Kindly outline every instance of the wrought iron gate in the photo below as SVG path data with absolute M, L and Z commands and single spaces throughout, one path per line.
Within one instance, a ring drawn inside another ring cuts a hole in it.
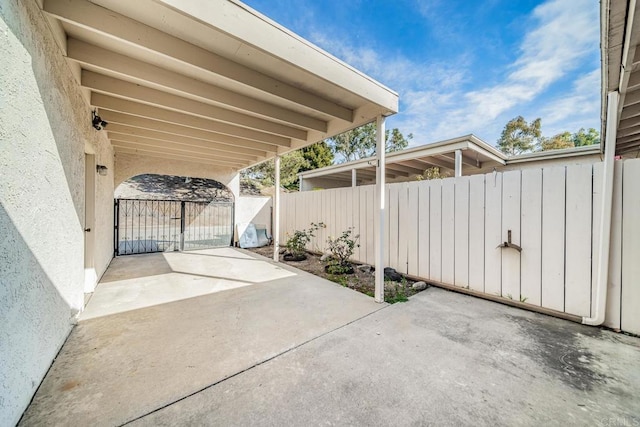
M 234 207 L 233 202 L 197 202 L 165 200 L 115 199 L 115 236 L 114 240 L 115 254 L 121 255 L 212 248 L 216 247 L 231 246 L 233 237 Z

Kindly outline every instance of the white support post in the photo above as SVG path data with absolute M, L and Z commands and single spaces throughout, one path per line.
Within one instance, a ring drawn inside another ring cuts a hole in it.
M 602 202 L 600 214 L 600 221 L 598 225 L 600 240 L 596 261 L 597 265 L 595 311 L 591 317 L 583 317 L 582 322 L 584 324 L 595 326 L 601 325 L 605 319 L 609 266 L 609 258 L 611 231 L 611 222 L 613 202 L 613 188 L 616 142 L 618 122 L 618 105 L 620 96 L 618 91 L 608 93 L 607 99 L 607 109 L 605 143 L 605 147 L 603 163 L 602 192 Z
M 357 171 L 355 168 L 351 170 L 352 180 L 352 187 L 356 187 L 357 185 Z
M 274 159 L 275 180 L 274 201 L 274 228 L 273 232 L 274 246 L 274 250 L 273 257 L 274 261 L 279 262 L 279 251 L 280 221 L 280 156 L 276 155 Z
M 462 175 L 462 150 L 458 149 L 459 150 L 455 150 L 455 177 L 461 177 Z
M 303 188 L 303 176 L 299 175 L 299 191 L 304 191 Z
M 376 122 L 376 156 L 377 160 L 376 175 L 376 204 L 377 216 L 374 212 L 375 220 L 375 240 L 375 288 L 374 297 L 376 302 L 380 303 L 384 302 L 384 266 L 385 243 L 384 236 L 385 226 L 384 222 L 385 212 L 385 132 L 385 117 L 378 116 Z

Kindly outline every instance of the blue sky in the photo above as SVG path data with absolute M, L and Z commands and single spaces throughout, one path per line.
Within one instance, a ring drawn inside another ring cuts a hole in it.
M 393 1 L 337 0 L 244 0 L 248 5 L 400 93 L 400 113 L 388 119 L 388 127 L 397 127 L 405 134 L 414 133 L 413 146 L 471 133 L 494 145 L 505 123 L 520 114 L 530 121 L 541 116 L 543 134 L 547 137 L 566 130 L 573 133 L 582 127 L 599 129 L 600 101 L 599 6 L 598 0 L 481 0 L 397 0 Z

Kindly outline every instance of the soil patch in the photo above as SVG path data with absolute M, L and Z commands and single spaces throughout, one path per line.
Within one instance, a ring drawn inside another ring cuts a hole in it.
M 291 266 L 342 285 L 372 297 L 374 296 L 375 283 L 374 270 L 372 266 L 370 270 L 365 267 L 364 270 L 357 267 L 361 264 L 354 264 L 354 270 L 353 274 L 332 274 L 325 271 L 326 262 L 321 261 L 321 256 L 313 253 L 307 253 L 307 259 L 300 261 L 286 261 L 281 253 L 280 256 L 280 261 Z M 402 302 L 407 301 L 409 296 L 419 292 L 411 287 L 415 281 L 403 277 L 398 281 L 385 280 L 385 301 L 389 303 Z M 266 246 L 259 248 L 253 248 L 248 250 L 270 258 L 273 256 L 273 246 Z

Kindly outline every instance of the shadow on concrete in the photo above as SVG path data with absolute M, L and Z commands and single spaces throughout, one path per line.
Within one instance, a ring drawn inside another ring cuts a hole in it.
M 266 282 L 164 303 L 81 321 L 70 336 L 26 414 L 22 425 L 46 424 L 83 425 L 121 425 L 218 383 L 384 307 L 366 296 L 316 277 L 282 270 L 287 276 Z M 178 276 L 183 274 L 172 274 L 172 280 Z

